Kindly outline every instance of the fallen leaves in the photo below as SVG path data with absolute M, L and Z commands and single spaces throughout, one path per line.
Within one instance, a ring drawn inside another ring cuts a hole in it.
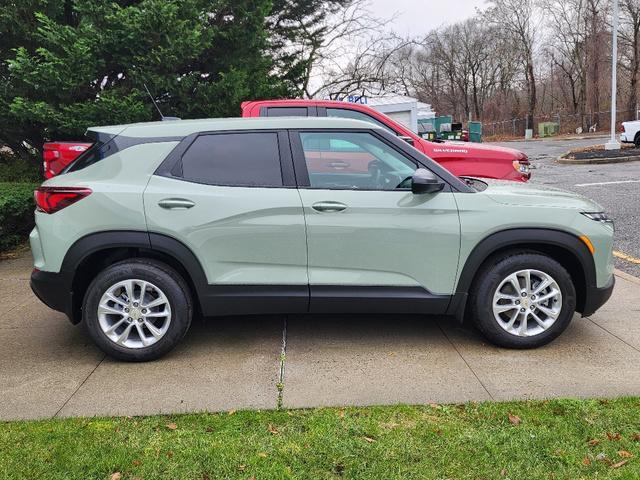
M 521 419 L 519 416 L 509 413 L 508 416 L 509 423 L 515 426 L 516 426 L 520 425 L 521 421 Z
M 617 441 L 621 440 L 621 434 L 616 432 L 617 433 L 613 433 L 607 432 L 606 434 L 607 438 L 611 441 Z
M 176 430 L 178 428 L 176 423 L 170 423 L 166 425 L 166 428 L 170 430 Z
M 259 451 L 258 456 L 262 458 L 266 458 L 268 456 L 266 452 L 260 452 Z
M 618 462 L 611 465 L 611 468 L 616 469 L 621 467 L 625 465 L 628 461 L 629 460 L 624 460 L 619 462 Z
M 600 442 L 600 440 L 596 439 L 592 439 L 587 442 L 590 447 L 597 446 Z
M 364 436 L 363 438 L 366 442 L 371 443 L 373 443 L 377 441 L 373 438 L 368 436 Z
M 269 432 L 273 435 L 277 435 L 280 433 L 276 427 L 273 424 L 269 423 L 267 428 Z
M 111 474 L 110 479 L 111 480 L 121 480 L 122 476 L 123 475 L 119 472 L 115 472 Z
M 591 459 L 587 456 L 585 456 L 582 461 L 582 464 L 586 466 L 588 466 L 592 464 Z
M 617 452 L 619 457 L 624 458 L 629 458 L 633 457 L 633 454 L 625 450 L 621 450 Z
M 634 441 L 640 441 L 640 433 L 636 433 L 632 435 L 631 438 Z

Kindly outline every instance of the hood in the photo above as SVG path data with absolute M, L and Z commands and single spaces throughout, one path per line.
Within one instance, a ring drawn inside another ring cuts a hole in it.
M 433 151 L 437 153 L 458 153 L 481 158 L 520 160 L 526 158 L 525 154 L 515 149 L 505 147 L 465 142 L 447 141 L 446 142 L 434 144 Z
M 480 179 L 489 185 L 483 193 L 496 202 L 507 205 L 534 206 L 557 208 L 572 209 L 588 212 L 594 212 L 603 211 L 603 208 L 595 202 L 581 195 L 556 188 L 548 186 L 500 180 L 496 180 Z

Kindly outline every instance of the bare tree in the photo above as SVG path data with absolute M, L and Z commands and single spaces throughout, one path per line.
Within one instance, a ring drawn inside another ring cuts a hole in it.
M 529 128 L 533 128 L 534 117 L 537 101 L 536 80 L 534 60 L 534 50 L 536 46 L 537 16 L 535 0 L 490 0 L 491 5 L 483 17 L 490 23 L 500 28 L 504 35 L 508 36 L 519 53 L 524 72 L 528 104 L 527 113 L 527 121 Z
M 628 78 L 628 91 L 627 110 L 634 113 L 631 118 L 635 118 L 638 107 L 638 84 L 640 73 L 640 0 L 622 0 L 621 5 L 621 17 L 620 42 L 621 59 L 620 64 L 624 70 Z

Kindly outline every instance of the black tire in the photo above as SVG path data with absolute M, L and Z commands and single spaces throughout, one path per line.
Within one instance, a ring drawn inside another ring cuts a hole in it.
M 640 148 L 640 133 L 637 133 L 634 139 L 634 144 L 636 148 Z
M 475 325 L 486 338 L 494 344 L 501 347 L 521 349 L 534 348 L 547 344 L 556 338 L 568 327 L 576 308 L 576 297 L 575 288 L 570 274 L 555 260 L 541 253 L 524 251 L 516 251 L 494 257 L 484 264 L 475 279 L 469 299 L 469 314 Z M 562 307 L 556 320 L 548 329 L 536 335 L 528 336 L 520 336 L 510 333 L 500 326 L 493 313 L 493 296 L 503 280 L 513 273 L 528 269 L 538 270 L 551 276 L 556 282 L 562 295 Z
M 138 362 L 156 360 L 174 348 L 184 336 L 190 327 L 193 313 L 192 302 L 190 291 L 184 279 L 175 270 L 163 263 L 149 259 L 131 259 L 113 264 L 99 273 L 91 283 L 86 292 L 83 303 L 83 318 L 85 326 L 90 336 L 97 346 L 108 355 L 119 360 Z M 112 285 L 128 279 L 137 279 L 147 281 L 157 286 L 164 294 L 168 300 L 171 310 L 171 320 L 165 334 L 155 343 L 146 347 L 130 348 L 120 345 L 109 339 L 100 326 L 98 316 L 98 306 L 103 295 Z

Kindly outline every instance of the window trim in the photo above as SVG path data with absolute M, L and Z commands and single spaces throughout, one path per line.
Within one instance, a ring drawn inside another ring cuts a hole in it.
M 328 190 L 361 192 L 368 192 L 372 191 L 381 192 L 410 192 L 411 188 L 390 190 L 374 189 L 327 188 L 315 187 L 311 186 L 303 148 L 300 133 L 365 133 L 370 134 L 400 154 L 416 163 L 418 168 L 425 168 L 431 171 L 447 184 L 443 191 L 461 191 L 453 185 L 446 176 L 441 175 L 442 167 L 434 168 L 414 155 L 410 153 L 403 148 L 398 148 L 398 144 L 388 140 L 397 138 L 389 132 L 381 129 L 336 129 L 326 128 L 324 129 L 290 129 L 289 134 L 292 152 L 295 175 L 298 180 L 298 188 L 309 190 Z
M 185 137 L 169 154 L 156 170 L 153 175 L 155 175 L 191 183 L 212 186 L 239 188 L 296 188 L 296 183 L 289 137 L 286 130 L 276 129 L 244 129 L 236 130 L 224 130 L 197 132 Z M 184 178 L 182 170 L 182 161 L 185 154 L 196 140 L 202 136 L 237 134 L 250 134 L 265 133 L 276 134 L 278 147 L 279 161 L 283 184 L 278 186 L 270 185 L 238 185 L 214 183 L 203 181 L 202 182 Z

